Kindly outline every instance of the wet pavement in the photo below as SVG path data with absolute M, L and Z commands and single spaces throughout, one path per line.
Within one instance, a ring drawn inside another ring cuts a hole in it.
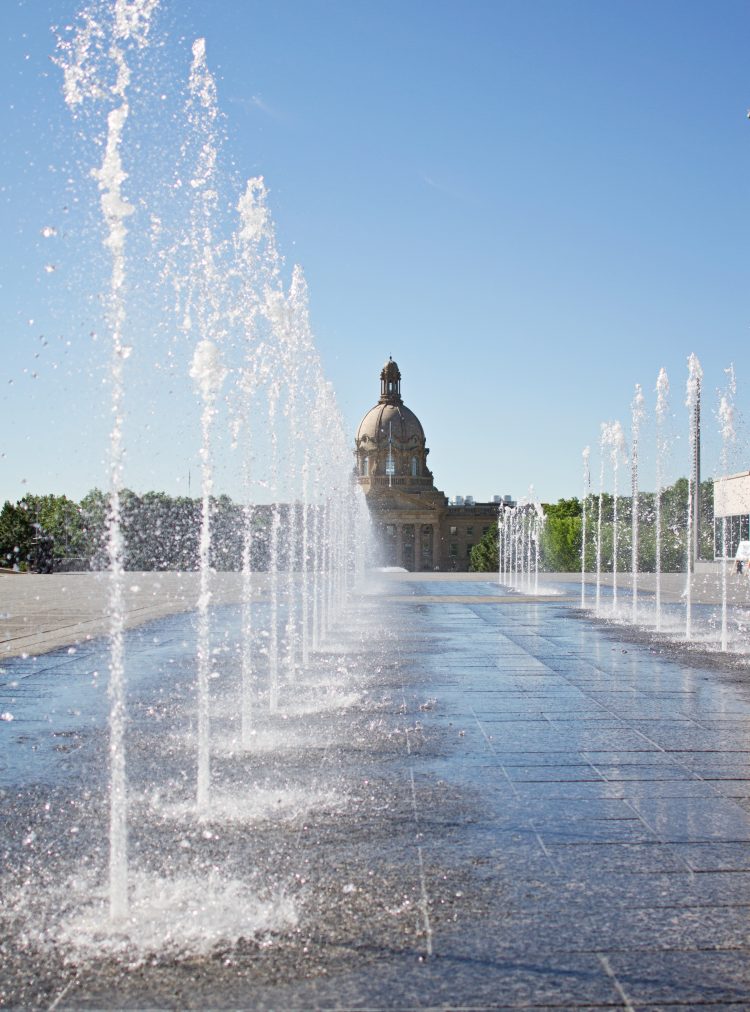
M 88 642 L 109 632 L 110 625 L 109 612 L 110 581 L 108 572 L 78 572 L 46 574 L 22 574 L 0 569 L 0 662 L 11 657 L 36 654 Z M 148 621 L 196 609 L 200 588 L 200 575 L 196 572 L 145 572 L 125 574 L 123 597 L 125 628 L 134 628 Z M 223 573 L 213 583 L 215 603 L 235 603 L 242 599 L 241 573 Z M 267 581 L 264 574 L 257 574 L 255 593 L 261 593 Z
M 215 810 L 203 821 L 192 815 L 194 632 L 189 614 L 162 618 L 128 634 L 132 889 L 188 876 L 202 884 L 208 945 L 197 946 L 177 923 L 162 945 L 110 945 L 106 920 L 71 933 L 87 895 L 98 896 L 106 868 L 106 662 L 100 642 L 1 664 L 0 709 L 15 719 L 0 723 L 4 902 L 0 922 L 0 992 L 4 1006 L 62 1008 L 429 1009 L 750 1007 L 750 684 L 746 659 L 735 659 L 731 673 L 707 659 L 583 619 L 569 600 L 506 595 L 488 581 L 398 576 L 360 595 L 310 668 L 285 687 L 283 713 L 260 718 L 257 743 L 248 753 L 237 746 L 237 612 L 228 606 L 216 613 L 213 724 Z M 228 880 L 295 905 L 291 924 L 254 934 L 226 912 L 226 930 L 210 928 L 210 902 Z M 242 806 L 277 792 L 276 805 Z M 148 910 L 141 917 L 134 930 L 147 935 Z M 262 704 L 262 656 L 259 652 L 258 700 Z

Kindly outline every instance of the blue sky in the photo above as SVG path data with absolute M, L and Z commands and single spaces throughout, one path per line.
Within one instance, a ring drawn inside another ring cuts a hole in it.
M 736 364 L 740 413 L 749 400 L 747 263 L 750 75 L 747 55 L 750 15 L 748 3 L 542 2 L 223 2 L 164 2 L 158 22 L 158 79 L 142 83 L 172 99 L 186 77 L 192 38 L 204 35 L 228 134 L 223 159 L 239 179 L 264 174 L 283 254 L 306 269 L 317 343 L 352 437 L 360 418 L 378 398 L 378 371 L 390 353 L 401 365 L 403 398 L 424 423 L 436 484 L 448 494 L 525 494 L 530 484 L 544 500 L 580 492 L 581 450 L 598 439 L 600 421 L 620 418 L 627 430 L 634 383 L 642 383 L 650 410 L 658 368 L 665 366 L 672 382 L 675 438 L 671 473 L 684 473 L 686 359 L 693 350 L 704 365 L 704 473 L 714 473 L 718 458 L 713 410 L 726 365 Z M 50 26 L 71 20 L 77 7 L 65 0 L 9 2 L 3 8 L 1 218 L 0 500 L 48 490 L 80 497 L 93 485 L 106 486 L 107 407 L 102 388 L 103 354 L 97 298 L 102 254 L 85 205 L 91 200 L 90 149 L 76 139 L 62 96 Z M 192 425 L 182 431 L 153 404 L 161 392 L 133 376 L 126 481 L 134 489 L 184 490 L 184 476 L 198 458 Z M 143 128 L 139 154 L 153 144 L 152 173 L 161 172 L 160 144 L 179 145 L 178 126 L 173 137 Z M 644 429 L 644 482 L 649 483 L 651 426 Z M 743 433 L 732 466 L 750 467 Z

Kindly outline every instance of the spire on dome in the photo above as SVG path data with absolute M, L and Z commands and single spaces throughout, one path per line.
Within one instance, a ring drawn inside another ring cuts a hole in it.
M 380 375 L 381 383 L 381 393 L 379 403 L 396 404 L 402 404 L 402 400 L 400 392 L 400 388 L 401 374 L 397 364 L 390 356 L 382 370 Z

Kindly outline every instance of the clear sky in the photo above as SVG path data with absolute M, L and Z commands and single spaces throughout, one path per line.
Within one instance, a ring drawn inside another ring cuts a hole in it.
M 448 494 L 525 494 L 530 484 L 544 500 L 580 493 L 582 448 L 597 442 L 600 422 L 620 418 L 627 432 L 634 383 L 642 383 L 650 412 L 658 369 L 665 366 L 672 384 L 675 442 L 671 473 L 684 473 L 686 356 L 695 351 L 704 367 L 704 475 L 719 466 L 713 411 L 726 366 L 736 364 L 738 411 L 750 401 L 748 268 L 750 137 L 749 4 L 741 2 L 467 0 L 460 4 L 431 0 L 272 0 L 163 0 L 158 25 L 160 78 L 137 82 L 169 101 L 187 77 L 191 40 L 204 36 L 227 132 L 224 158 L 239 178 L 264 175 L 283 254 L 306 269 L 316 341 L 353 439 L 360 418 L 378 398 L 380 368 L 390 354 L 401 366 L 403 398 L 424 424 L 436 484 Z M 79 498 L 94 484 L 106 488 L 105 445 L 109 423 L 102 385 L 103 354 L 97 298 L 103 254 L 83 206 L 92 200 L 90 150 L 78 143 L 63 100 L 51 26 L 70 22 L 78 6 L 65 0 L 5 0 L 2 16 L 0 198 L 2 237 L 0 284 L 0 500 L 48 490 Z M 185 472 L 198 466 L 194 429 L 167 417 L 152 402 L 172 395 L 145 372 L 130 381 L 127 483 L 136 490 L 185 491 Z M 174 132 L 144 129 L 132 142 L 158 175 L 165 158 L 158 145 L 180 146 L 178 126 Z M 742 431 L 733 469 L 750 468 Z M 644 468 L 648 485 L 650 430 L 644 429 Z

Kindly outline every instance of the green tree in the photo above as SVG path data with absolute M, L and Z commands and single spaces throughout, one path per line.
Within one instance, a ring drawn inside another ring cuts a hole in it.
M 700 559 L 714 559 L 715 549 L 714 510 L 714 486 L 712 478 L 702 482 L 700 488 L 700 507 L 701 519 L 700 542 Z
M 563 498 L 554 504 L 543 504 L 543 508 L 545 515 L 548 519 L 569 518 L 581 517 L 583 509 L 583 505 L 579 498 L 574 497 L 567 499 Z
M 556 504 L 543 504 L 545 520 L 541 538 L 541 565 L 545 571 L 570 572 L 580 569 L 581 561 L 582 516 L 583 508 L 581 501 L 575 498 L 561 499 Z
M 25 565 L 31 553 L 34 530 L 28 509 L 20 504 L 14 504 L 7 500 L 0 511 L 0 564 L 4 567 L 11 567 Z
M 234 503 L 227 495 L 223 495 L 211 500 L 211 565 L 222 571 L 231 571 L 240 569 L 242 564 L 243 529 L 243 519 L 242 508 Z
M 686 563 L 686 540 L 688 493 L 688 480 L 683 477 L 661 491 L 661 571 L 684 571 Z M 575 532 L 560 526 L 560 519 L 576 516 L 570 500 L 562 500 L 557 504 L 545 507 L 548 516 L 545 546 L 545 569 L 558 568 L 565 557 L 566 544 L 572 549 L 576 546 L 578 555 L 576 568 L 580 568 L 580 534 L 575 546 Z M 654 572 L 656 568 L 656 496 L 654 492 L 640 491 L 638 501 L 638 569 L 642 572 Z M 630 496 L 617 496 L 618 531 L 617 565 L 620 572 L 631 569 L 632 563 L 632 500 Z M 611 573 L 613 566 L 614 524 L 614 499 L 610 493 L 604 493 L 601 498 L 602 513 L 600 554 L 602 570 Z M 710 479 L 701 483 L 701 558 L 713 557 L 713 483 Z M 592 494 L 586 498 L 586 571 L 596 570 L 596 541 L 598 533 L 599 494 Z
M 109 506 L 109 497 L 97 487 L 88 492 L 80 502 L 79 506 L 82 532 L 82 544 L 81 555 L 85 565 L 90 569 L 99 570 L 106 568 L 108 563 L 107 544 L 107 537 Z
M 83 528 L 79 506 L 65 495 L 59 496 L 53 494 L 39 495 L 28 494 L 18 504 L 26 509 L 32 524 L 38 524 L 36 538 L 51 541 L 50 548 L 54 562 L 59 564 L 62 560 L 79 557 L 84 543 Z
M 193 570 L 197 567 L 201 508 L 200 501 L 182 497 L 175 499 L 164 493 L 151 491 L 141 496 L 125 488 L 120 494 L 122 531 L 125 543 L 124 566 L 129 570 Z
M 498 531 L 497 524 L 492 524 L 488 530 L 477 544 L 473 547 L 471 552 L 469 570 L 476 572 L 497 572 L 499 564 L 498 545 Z

